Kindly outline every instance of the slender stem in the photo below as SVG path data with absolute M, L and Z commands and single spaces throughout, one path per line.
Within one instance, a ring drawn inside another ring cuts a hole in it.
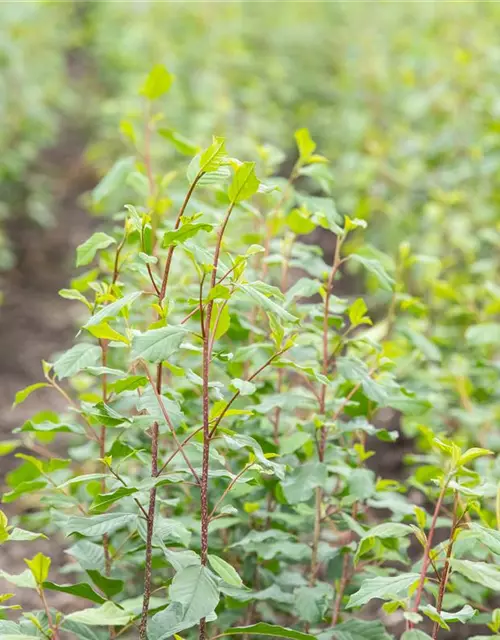
M 413 608 L 413 612 L 417 614 L 419 608 L 425 582 L 427 572 L 430 562 L 430 554 L 432 547 L 432 543 L 436 526 L 437 519 L 439 515 L 448 484 L 448 478 L 443 483 L 435 508 L 424 550 L 424 554 L 420 576 Z M 413 623 L 410 623 L 410 628 L 413 628 Z
M 239 397 L 240 393 L 238 390 L 234 394 L 217 418 L 213 427 L 210 432 L 210 438 L 213 438 L 218 426 L 234 401 Z M 252 374 L 247 378 L 247 382 L 251 382 L 255 378 L 277 358 L 285 352 L 288 348 L 284 348 L 276 353 L 272 356 L 260 367 Z
M 180 452 L 197 483 L 200 484 L 200 478 L 192 465 L 187 455 L 178 439 L 172 422 L 168 413 L 165 408 L 162 398 L 152 378 L 147 365 L 143 362 L 143 367 L 150 383 L 160 408 L 174 440 Z M 157 466 L 154 477 L 158 476 Z M 158 424 L 156 422 L 155 424 L 158 431 Z
M 318 551 L 321 529 L 321 523 L 322 491 L 321 487 L 317 487 L 315 491 L 315 513 L 313 537 L 311 563 L 310 578 L 309 582 L 310 586 L 314 586 L 316 583 L 317 574 L 319 566 L 318 563 Z
M 59 640 L 59 633 L 56 625 L 54 625 L 51 613 L 50 612 L 43 588 L 41 585 L 38 586 L 38 592 L 46 614 L 49 627 L 52 632 L 52 640 Z
M 109 536 L 105 533 L 103 536 L 103 546 L 105 565 L 105 572 L 106 576 L 109 576 L 111 571 L 111 560 L 109 548 Z M 106 452 L 106 429 L 104 425 L 100 429 L 99 446 L 100 458 L 104 459 Z M 102 356 L 102 366 L 107 367 L 107 340 L 99 340 Z M 107 375 L 104 373 L 101 378 L 102 390 L 102 398 L 104 403 L 106 403 L 108 398 L 107 389 Z M 106 480 L 104 476 L 101 480 L 101 492 L 103 495 L 106 491 Z M 107 470 L 107 465 L 103 462 L 105 470 Z
M 161 305 L 165 296 L 173 255 L 175 248 L 175 244 L 169 247 L 167 255 L 161 287 L 159 294 L 159 303 Z M 179 211 L 174 225 L 174 229 L 178 229 L 180 225 L 183 215 L 191 197 L 199 181 L 204 174 L 201 172 L 196 176 L 191 184 Z
M 440 614 L 442 610 L 442 606 L 450 571 L 450 564 L 452 552 L 455 540 L 455 535 L 458 523 L 458 512 L 459 496 L 458 492 L 455 492 L 453 511 L 453 520 L 450 532 L 450 535 L 445 562 L 441 576 L 438 597 L 436 605 L 436 611 Z M 432 639 L 437 640 L 440 627 L 438 622 L 435 622 L 433 629 Z
M 208 519 L 212 520 L 220 505 L 236 483 L 239 479 L 239 478 L 243 476 L 245 472 L 253 466 L 253 463 L 250 463 L 244 467 L 242 471 L 241 471 L 234 477 L 225 490 L 222 495 L 213 508 Z
M 331 626 L 333 627 L 337 625 L 340 615 L 342 601 L 346 586 L 349 579 L 350 553 L 345 553 L 343 559 L 342 572 L 338 590 L 334 603 L 333 608 Z

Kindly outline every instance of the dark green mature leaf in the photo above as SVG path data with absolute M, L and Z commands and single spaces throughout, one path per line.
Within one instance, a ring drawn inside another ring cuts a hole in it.
M 124 586 L 124 581 L 122 580 L 109 578 L 98 571 L 94 569 L 87 569 L 87 573 L 94 583 L 107 597 L 111 599 L 123 590 Z
M 312 587 L 308 586 L 300 587 L 294 591 L 294 609 L 297 613 L 300 619 L 311 624 L 319 623 L 327 612 L 329 603 L 334 592 L 328 584 L 318 584 Z
M 86 241 L 77 248 L 77 255 L 76 266 L 78 267 L 86 265 L 92 262 L 96 254 L 99 250 L 104 249 L 117 241 L 114 238 L 103 232 L 96 232 Z
M 269 636 L 277 638 L 287 638 L 291 640 L 316 640 L 315 636 L 292 629 L 262 622 L 261 622 L 256 624 L 244 627 L 234 627 L 226 630 L 219 635 L 225 636 L 240 635 L 258 635 Z
M 181 326 L 168 326 L 157 329 L 150 330 L 144 333 L 135 335 L 132 344 L 132 358 L 142 358 L 153 363 L 158 363 L 168 359 L 176 352 L 187 334 L 187 330 Z
M 248 283 L 250 284 L 240 285 L 239 290 L 243 292 L 246 296 L 250 298 L 266 311 L 266 312 L 274 314 L 284 321 L 294 323 L 298 321 L 297 317 L 291 314 L 285 309 L 269 297 L 265 296 L 255 285 L 259 283 Z
M 79 640 L 102 640 L 102 636 L 99 635 L 92 629 L 83 624 L 79 623 L 66 619 L 61 623 L 61 630 L 66 631 L 73 634 Z
M 393 598 L 398 599 L 399 596 L 406 596 L 411 585 L 419 579 L 419 574 L 415 573 L 402 573 L 395 576 L 369 578 L 364 580 L 359 590 L 352 595 L 348 601 L 347 608 L 359 607 L 374 598 L 378 599 L 389 600 Z
M 90 507 L 90 512 L 95 513 L 101 513 L 105 511 L 113 504 L 123 498 L 131 495 L 137 492 L 137 488 L 123 487 L 119 487 L 118 489 L 112 492 L 104 494 L 98 494 L 94 499 Z
M 43 584 L 43 588 L 49 590 L 56 591 L 72 595 L 89 600 L 96 603 L 101 604 L 105 603 L 105 598 L 96 593 L 88 583 L 66 584 L 57 584 L 46 580 Z

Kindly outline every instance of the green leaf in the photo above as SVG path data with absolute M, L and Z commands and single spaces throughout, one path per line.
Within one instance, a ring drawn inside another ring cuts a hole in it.
M 288 475 L 282 485 L 285 498 L 289 504 L 295 504 L 307 501 L 312 497 L 315 488 L 326 485 L 328 475 L 326 465 L 319 462 L 308 462 L 301 465 Z
M 434 606 L 427 604 L 419 609 L 423 613 L 433 621 L 438 623 L 440 627 L 449 630 L 450 628 L 447 622 L 460 622 L 464 624 L 475 616 L 479 612 L 469 605 L 465 605 L 459 612 L 448 612 L 444 611 L 438 612 Z
M 111 602 L 106 602 L 98 608 L 91 608 L 76 612 L 66 616 L 66 621 L 78 622 L 90 626 L 123 626 L 129 623 L 133 616 L 133 614 L 128 613 Z
M 277 638 L 287 638 L 291 640 L 316 640 L 315 636 L 292 629 L 276 625 L 275 625 L 262 622 L 249 626 L 229 628 L 219 635 L 221 636 L 244 635 L 258 635 L 269 636 Z
M 197 565 L 190 565 L 178 572 L 172 582 L 169 594 L 172 602 L 166 609 L 153 616 L 148 626 L 148 640 L 166 640 L 173 635 L 198 623 L 201 619 L 210 615 L 215 609 L 219 601 L 219 593 L 215 584 L 205 567 Z
M 208 173 L 213 172 L 220 168 L 220 167 L 227 157 L 225 146 L 225 139 L 221 137 L 214 137 L 212 145 L 201 153 L 199 163 L 199 170 L 204 173 Z
M 13 404 L 13 408 L 23 402 L 35 391 L 41 388 L 49 387 L 50 385 L 46 383 L 41 382 L 30 385 L 26 387 L 22 390 L 17 392 L 15 396 L 15 400 Z
M 169 72 L 165 66 L 161 64 L 156 64 L 148 75 L 143 85 L 140 90 L 140 94 L 145 96 L 148 100 L 155 100 L 161 97 L 168 92 L 174 80 L 174 76 Z
M 126 157 L 118 160 L 106 174 L 103 178 L 92 191 L 92 201 L 94 204 L 98 204 L 106 198 L 123 187 L 127 177 L 134 167 L 135 157 Z M 74 283 L 71 284 L 76 289 Z
M 468 327 L 465 333 L 465 337 L 469 345 L 478 347 L 485 346 L 498 345 L 500 342 L 500 323 L 481 323 L 483 324 L 472 325 Z
M 208 559 L 213 570 L 227 583 L 234 586 L 238 587 L 242 585 L 243 583 L 240 577 L 235 569 L 231 565 L 221 558 L 215 555 L 209 554 Z
M 37 539 L 48 539 L 43 533 L 37 533 L 25 530 L 20 528 L 14 527 L 9 533 L 8 541 L 31 541 Z
M 393 640 L 393 636 L 387 633 L 384 626 L 381 621 L 373 620 L 366 620 L 352 619 L 335 626 L 332 630 L 333 636 L 326 637 L 323 633 L 318 636 L 318 640 L 346 640 Z
M 194 223 L 188 222 L 178 227 L 180 228 L 170 231 L 168 231 L 164 234 L 162 242 L 162 247 L 165 248 L 183 243 L 196 235 L 201 231 L 209 232 L 213 229 L 213 225 L 206 223 Z
M 94 569 L 87 569 L 87 573 L 94 583 L 107 597 L 111 599 L 123 590 L 124 586 L 124 580 L 113 579 L 103 575 L 98 571 Z
M 471 581 L 482 585 L 485 587 L 494 591 L 500 591 L 500 569 L 493 565 L 488 563 L 465 560 L 451 559 L 451 565 L 453 570 L 459 573 Z
M 87 328 L 97 325 L 99 325 L 106 320 L 117 317 L 123 309 L 133 303 L 136 299 L 142 295 L 142 292 L 133 292 L 126 295 L 112 303 L 105 306 L 92 316 L 89 319 L 82 327 Z
M 387 291 L 393 291 L 394 280 L 386 271 L 380 262 L 375 259 L 371 259 L 355 254 L 351 254 L 349 257 L 351 261 L 355 261 L 359 263 L 376 278 L 382 288 Z
M 268 312 L 276 315 L 285 321 L 294 323 L 298 322 L 298 318 L 287 311 L 285 309 L 258 290 L 255 285 L 260 283 L 254 283 L 250 284 L 240 285 L 240 290 L 257 303 L 257 304 Z
M 303 445 L 311 440 L 311 435 L 305 432 L 297 431 L 291 435 L 284 437 L 280 439 L 280 451 L 281 455 L 288 455 L 300 449 Z
M 161 127 L 157 130 L 159 134 L 173 145 L 177 151 L 184 155 L 193 156 L 199 152 L 199 146 L 184 136 L 171 129 Z
M 53 367 L 56 374 L 59 379 L 71 377 L 87 367 L 96 365 L 100 358 L 101 351 L 98 346 L 87 343 L 81 343 L 74 346 L 60 356 L 55 362 Z
M 46 557 L 41 553 L 39 553 L 30 560 L 24 559 L 25 562 L 28 566 L 35 580 L 38 585 L 42 584 L 47 578 L 49 573 L 51 562 L 50 558 Z
M 300 619 L 311 624 L 315 624 L 321 622 L 328 608 L 328 605 L 332 595 L 332 589 L 327 584 L 318 584 L 314 587 L 308 586 L 300 587 L 294 591 L 294 611 L 296 611 Z
M 134 375 L 115 382 L 112 386 L 113 391 L 117 394 L 119 394 L 125 391 L 131 391 L 135 390 L 140 387 L 147 385 L 148 381 L 147 377 L 138 375 Z
M 228 196 L 231 202 L 236 203 L 242 202 L 255 194 L 259 187 L 260 183 L 255 174 L 255 162 L 245 162 L 238 166 L 235 172 L 234 177 L 228 189 Z
M 228 306 L 226 303 L 221 309 L 221 303 L 214 303 L 213 312 L 211 316 L 210 329 L 213 332 L 215 328 L 214 340 L 218 340 L 226 334 L 230 327 L 231 322 L 231 318 Z M 215 329 L 216 322 L 217 324 Z
M 105 599 L 92 589 L 92 587 L 87 583 L 80 583 L 72 585 L 70 584 L 57 584 L 46 580 L 43 584 L 43 589 L 55 591 L 72 595 L 89 600 L 96 603 L 101 604 L 105 603 Z
M 126 513 L 114 512 L 112 513 L 89 517 L 72 516 L 68 520 L 65 527 L 69 535 L 75 533 L 88 537 L 94 537 L 101 536 L 106 533 L 110 534 L 117 530 L 136 522 L 138 515 L 131 513 Z
M 121 487 L 112 492 L 104 494 L 98 494 L 94 499 L 90 507 L 90 511 L 93 513 L 101 513 L 105 511 L 113 504 L 123 498 L 131 495 L 137 492 L 137 488 Z
M 185 337 L 187 332 L 186 328 L 178 326 L 168 326 L 157 329 L 150 330 L 144 333 L 140 334 L 134 336 L 132 344 L 132 358 L 142 358 L 153 363 L 159 363 L 169 358 L 176 353 Z
M 237 378 L 231 381 L 230 386 L 231 390 L 238 391 L 241 396 L 246 396 L 251 395 L 256 392 L 256 387 L 253 383 Z
M 487 449 L 476 447 L 474 447 L 469 449 L 462 454 L 459 459 L 457 463 L 458 466 L 466 466 L 472 461 L 480 457 L 491 455 L 495 455 L 493 451 Z
M 286 219 L 286 223 L 293 232 L 298 235 L 307 235 L 316 229 L 317 225 L 311 218 L 310 214 L 306 209 L 300 208 L 294 208 L 288 215 Z
M 124 336 L 115 330 L 107 323 L 104 322 L 100 324 L 88 327 L 88 331 L 95 337 L 99 339 L 122 342 L 129 345 L 129 340 Z
M 483 527 L 477 523 L 472 522 L 468 526 L 473 537 L 477 539 L 496 555 L 500 555 L 500 531 L 493 529 Z
M 307 163 L 314 152 L 316 148 L 316 143 L 313 141 L 307 128 L 301 128 L 295 132 L 294 136 L 296 141 L 299 152 L 300 160 Z
M 77 248 L 77 255 L 76 266 L 78 267 L 86 265 L 92 262 L 98 250 L 104 249 L 116 242 L 114 238 L 102 232 L 96 232 L 87 240 Z
M 364 316 L 367 311 L 367 307 L 365 302 L 362 298 L 358 298 L 349 308 L 348 314 L 351 324 L 356 327 L 362 324 L 372 324 L 372 321 L 368 317 Z
M 36 588 L 36 582 L 32 572 L 28 568 L 19 574 L 10 574 L 5 571 L 0 569 L 0 578 L 2 578 L 11 584 L 13 584 L 18 587 L 24 588 L 28 588 L 32 589 Z
M 90 628 L 85 625 L 70 620 L 64 619 L 60 626 L 61 630 L 74 634 L 75 638 L 79 640 L 102 640 L 102 636 L 96 634 L 93 629 Z
M 378 577 L 365 579 L 358 591 L 351 595 L 346 608 L 360 607 L 375 598 L 386 600 L 397 599 L 401 596 L 406 598 L 409 588 L 421 577 L 416 573 L 403 573 L 395 576 L 383 577 Z
M 412 630 L 410 631 L 405 631 L 401 637 L 401 640 L 432 640 L 430 636 L 424 632 L 419 630 Z

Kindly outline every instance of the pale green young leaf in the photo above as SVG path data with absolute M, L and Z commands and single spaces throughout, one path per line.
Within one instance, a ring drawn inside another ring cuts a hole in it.
M 122 342 L 129 345 L 129 340 L 123 335 L 113 329 L 108 323 L 104 322 L 97 325 L 93 325 L 87 328 L 90 334 L 99 339 Z
M 236 391 L 242 396 L 252 395 L 256 390 L 256 386 L 252 383 L 245 380 L 239 379 L 232 379 L 230 386 L 231 390 Z
M 348 314 L 351 324 L 356 327 L 362 324 L 372 324 L 371 319 L 365 316 L 367 311 L 367 307 L 365 302 L 362 298 L 358 298 L 349 308 Z
M 106 248 L 117 241 L 114 238 L 103 232 L 96 232 L 87 240 L 77 248 L 77 255 L 76 266 L 78 267 L 86 265 L 92 262 L 97 252 L 98 251 Z
M 161 64 L 156 64 L 148 75 L 140 90 L 140 93 L 150 100 L 155 100 L 161 97 L 168 92 L 174 80 L 174 76 L 169 72 L 165 66 Z
M 255 163 L 251 162 L 244 162 L 236 168 L 234 176 L 228 190 L 228 197 L 232 203 L 239 203 L 251 197 L 257 192 L 260 183 L 255 174 Z
M 222 306 L 222 303 L 215 303 L 214 306 L 211 318 L 210 329 L 214 334 L 214 340 L 218 340 L 226 334 L 230 327 L 231 321 L 231 317 L 227 303 Z
M 316 144 L 311 138 L 309 130 L 306 128 L 301 128 L 295 132 L 294 136 L 296 141 L 299 153 L 300 159 L 303 162 L 308 162 L 310 159 L 316 148 Z
M 227 154 L 225 148 L 225 139 L 221 137 L 214 137 L 211 145 L 200 154 L 199 167 L 200 172 L 207 173 L 213 172 L 220 168 L 222 164 L 227 158 Z
M 28 386 L 21 390 L 17 392 L 15 396 L 15 400 L 13 404 L 13 408 L 23 402 L 35 391 L 42 388 L 51 386 L 47 383 L 39 382 L 41 383 L 36 383 Z
M 49 571 L 51 563 L 51 559 L 45 556 L 41 553 L 39 553 L 30 560 L 26 559 L 24 561 L 28 566 L 37 584 L 40 585 L 48 578 Z

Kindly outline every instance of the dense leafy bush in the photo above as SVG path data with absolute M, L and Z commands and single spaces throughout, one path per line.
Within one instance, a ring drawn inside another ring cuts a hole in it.
M 180 633 L 203 639 L 237 635 L 348 640 L 393 638 L 399 621 L 404 640 L 434 638 L 458 623 L 482 621 L 497 634 L 500 624 L 492 598 L 500 585 L 500 572 L 494 563 L 500 554 L 498 465 L 491 453 L 499 448 L 492 426 L 497 415 L 496 362 L 498 291 L 493 283 L 477 290 L 464 280 L 445 279 L 437 260 L 414 252 L 403 242 L 395 261 L 364 242 L 366 221 L 338 212 L 328 192 L 328 163 L 305 128 L 295 132 L 298 158 L 287 180 L 274 177 L 282 156 L 274 147 L 262 146 L 254 163 L 236 160 L 219 136 L 203 150 L 163 124 L 155 105 L 169 90 L 174 77 L 158 64 L 140 89 L 147 117 L 140 130 L 132 121 L 121 125 L 133 147 L 127 160 L 114 167 L 92 193 L 95 206 L 112 208 L 113 228 L 97 232 L 77 249 L 77 266 L 86 269 L 60 295 L 84 306 L 76 344 L 43 367 L 44 380 L 17 393 L 16 405 L 44 386 L 65 397 L 68 409 L 60 415 L 44 410 L 22 424 L 14 441 L 2 445 L 3 454 L 20 447 L 20 465 L 8 475 L 4 504 L 36 495 L 39 508 L 12 521 L 0 518 L 0 541 L 6 546 L 48 535 L 56 544 L 67 544 L 69 583 L 51 581 L 50 559 L 40 553 L 26 560 L 28 568 L 20 575 L 0 574 L 17 587 L 37 590 L 41 610 L 22 613 L 17 622 L 0 620 L 1 638 L 134 638 L 165 639 Z M 377 441 L 387 450 L 398 437 L 397 429 L 383 427 L 384 412 L 400 412 L 406 432 L 414 434 L 418 450 L 407 459 L 410 476 L 405 483 L 375 475 L 371 466 Z M 339 278 L 360 269 L 367 273 L 374 308 L 388 310 L 373 326 L 365 300 L 337 296 Z M 158 165 L 151 149 L 159 141 L 188 156 L 187 173 Z M 52 591 L 72 594 L 83 605 L 65 615 L 50 606 Z M 319 227 L 331 241 L 331 261 L 303 238 Z M 366 620 L 367 603 L 385 601 L 375 621 Z M 58 438 L 69 439 L 69 458 L 59 457 Z M 457 344 L 465 339 L 464 356 L 457 357 Z M 494 229 L 486 236 L 496 243 Z

